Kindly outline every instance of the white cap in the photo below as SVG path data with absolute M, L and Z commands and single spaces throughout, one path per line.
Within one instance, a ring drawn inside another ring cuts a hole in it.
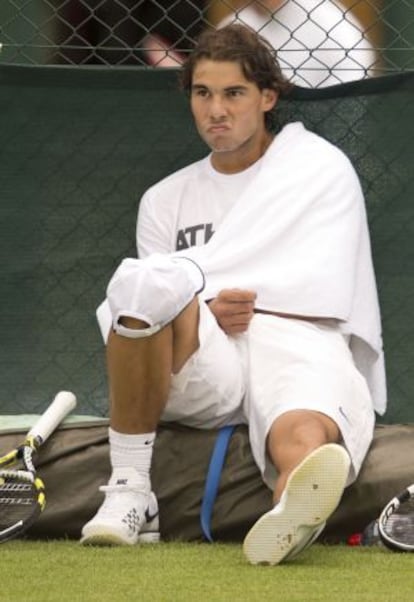
M 110 282 L 107 289 L 107 298 L 112 317 L 112 326 L 117 333 L 130 338 L 139 338 L 153 335 L 174 319 L 192 300 L 197 294 L 203 290 L 205 282 L 203 273 L 198 265 L 190 258 L 165 255 L 156 253 L 142 260 L 130 258 L 123 260 Z M 132 317 L 148 324 L 148 328 L 138 329 L 127 328 L 120 323 L 121 317 Z

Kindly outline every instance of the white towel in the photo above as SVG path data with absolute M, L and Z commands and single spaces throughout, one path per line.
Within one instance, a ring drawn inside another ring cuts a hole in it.
M 350 335 L 350 345 L 356 365 L 368 382 L 376 411 L 382 414 L 386 407 L 386 388 L 380 317 L 364 200 L 358 178 L 349 160 L 339 149 L 320 137 L 306 130 L 301 123 L 292 123 L 283 128 L 264 155 L 260 170 L 207 244 L 178 252 L 197 261 L 207 277 L 203 298 L 213 298 L 222 288 L 238 288 L 254 290 L 257 294 L 256 308 L 290 314 L 339 319 L 343 333 Z

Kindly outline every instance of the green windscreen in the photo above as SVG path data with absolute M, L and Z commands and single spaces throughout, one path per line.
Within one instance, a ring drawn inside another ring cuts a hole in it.
M 104 350 L 95 319 L 95 309 L 104 297 L 106 284 L 121 258 L 135 255 L 135 223 L 139 199 L 147 187 L 171 172 L 203 156 L 207 151 L 193 128 L 186 97 L 178 90 L 175 71 L 121 68 L 21 67 L 0 65 L 0 166 L 1 200 L 0 243 L 2 251 L 2 276 L 0 286 L 0 319 L 2 339 L 0 350 L 0 414 L 40 411 L 59 389 L 73 389 L 79 400 L 79 413 L 103 415 L 108 410 Z M 413 421 L 414 303 L 414 74 L 404 74 L 316 90 L 294 89 L 291 100 L 280 101 L 280 123 L 298 119 L 342 148 L 352 160 L 360 176 L 365 191 L 383 319 L 390 407 L 385 422 Z

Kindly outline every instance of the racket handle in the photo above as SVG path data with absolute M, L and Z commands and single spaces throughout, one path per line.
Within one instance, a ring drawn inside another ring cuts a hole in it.
M 75 408 L 77 401 L 75 396 L 72 392 L 61 391 L 56 396 L 45 412 L 41 415 L 38 421 L 33 425 L 28 434 L 28 437 L 32 437 L 36 439 L 41 443 L 45 441 L 61 422 L 71 410 Z

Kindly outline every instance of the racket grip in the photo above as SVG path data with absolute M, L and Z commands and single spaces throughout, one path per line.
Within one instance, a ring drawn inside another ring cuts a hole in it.
M 75 408 L 77 401 L 75 396 L 73 393 L 65 391 L 60 391 L 56 396 L 45 412 L 41 415 L 38 421 L 33 425 L 28 434 L 28 437 L 32 437 L 36 439 L 41 443 L 45 441 L 61 422 L 65 418 L 67 414 Z

